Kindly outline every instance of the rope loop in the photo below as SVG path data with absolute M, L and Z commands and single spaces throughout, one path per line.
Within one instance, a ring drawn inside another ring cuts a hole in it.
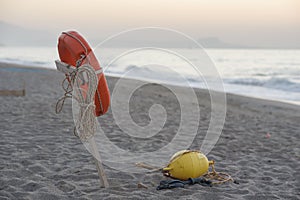
M 94 96 L 97 89 L 98 79 L 91 65 L 84 65 L 78 68 L 76 77 L 74 81 L 73 90 L 73 103 L 78 106 L 78 110 L 73 110 L 75 113 L 75 125 L 77 134 L 81 140 L 86 141 L 96 133 L 97 123 L 96 119 L 95 110 Z M 72 109 L 75 109 L 76 107 Z
M 66 74 L 64 79 L 63 80 L 61 84 L 62 88 L 64 91 L 65 92 L 63 96 L 57 101 L 55 110 L 56 114 L 59 114 L 62 110 L 66 99 L 68 98 L 72 98 L 73 87 L 72 84 L 74 81 L 78 70 L 75 71 L 69 74 Z
M 213 185 L 214 184 L 222 184 L 229 181 L 234 181 L 232 177 L 227 173 L 223 172 L 216 172 L 214 164 L 216 163 L 214 161 L 210 161 L 209 165 L 210 165 L 212 170 L 203 175 L 203 177 L 207 180 L 211 181 Z
M 87 140 L 95 134 L 97 126 L 95 111 L 94 96 L 97 89 L 98 79 L 92 66 L 84 64 L 71 73 L 67 74 L 65 78 L 62 82 L 62 87 L 65 93 L 61 98 L 57 101 L 55 111 L 56 113 L 60 113 L 62 111 L 66 98 L 73 98 L 73 105 L 75 105 L 75 108 L 73 106 L 73 114 L 75 122 L 74 135 L 78 137 L 82 140 Z M 86 56 L 82 56 L 77 62 L 81 62 Z

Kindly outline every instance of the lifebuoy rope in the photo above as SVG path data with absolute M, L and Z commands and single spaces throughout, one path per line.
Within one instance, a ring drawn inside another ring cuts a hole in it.
M 67 32 L 62 32 L 62 34 L 65 34 L 71 37 L 76 40 L 76 41 L 80 43 L 80 45 L 84 48 L 85 52 L 85 56 L 89 55 L 88 54 L 88 51 L 86 47 L 82 42 L 80 39 L 73 35 Z
M 75 124 L 78 135 L 79 136 L 81 140 L 86 140 L 88 139 L 95 134 L 97 125 L 96 123 L 95 108 L 94 99 L 95 93 L 97 89 L 98 81 L 97 76 L 94 71 L 93 67 L 89 65 L 84 65 L 79 68 L 78 69 L 78 75 L 75 80 L 76 87 L 75 85 L 74 90 L 74 94 L 73 92 L 74 99 L 78 104 L 79 106 L 78 121 L 75 121 Z M 81 80 L 78 80 L 79 76 L 84 73 L 87 75 L 88 83 L 88 88 L 86 91 L 82 89 L 81 85 Z
M 95 134 L 96 128 L 96 120 L 95 111 L 94 96 L 97 89 L 98 81 L 97 76 L 94 71 L 93 67 L 89 65 L 83 65 L 75 71 L 67 75 L 65 79 L 62 82 L 62 87 L 65 92 L 65 94 L 57 101 L 56 106 L 56 110 L 55 108 L 56 113 L 60 113 L 67 98 L 73 98 L 79 106 L 78 120 L 75 123 L 74 135 L 78 137 L 83 140 L 87 140 L 90 137 Z M 80 86 L 83 82 L 83 74 L 86 73 L 88 85 L 88 88 L 85 92 Z M 66 86 L 66 81 L 68 82 Z
M 62 84 L 61 84 L 64 91 L 65 92 L 63 96 L 57 101 L 55 110 L 57 114 L 61 112 L 64 105 L 66 99 L 68 98 L 72 98 L 72 94 L 73 90 L 72 83 L 73 83 L 77 73 L 78 69 L 77 70 L 69 74 L 66 74 L 66 77 L 63 79 Z M 66 81 L 68 81 L 67 86 L 66 83 L 65 85 Z

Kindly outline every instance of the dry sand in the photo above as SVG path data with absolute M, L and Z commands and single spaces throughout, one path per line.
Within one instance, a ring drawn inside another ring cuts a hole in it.
M 26 95 L 22 97 L 8 96 L 0 96 L 0 132 L 1 136 L 0 145 L 0 199 L 299 199 L 300 193 L 300 111 L 300 107 L 293 105 L 227 94 L 227 111 L 226 122 L 221 136 L 217 144 L 207 157 L 216 161 L 217 170 L 229 172 L 240 184 L 228 183 L 211 187 L 196 185 L 170 190 L 157 191 L 155 188 L 164 177 L 160 173 L 147 175 L 120 172 L 105 166 L 106 173 L 112 187 L 107 189 L 100 189 L 98 177 L 93 158 L 78 139 L 73 134 L 73 123 L 70 101 L 65 106 L 63 111 L 60 115 L 55 114 L 55 105 L 57 100 L 63 93 L 60 84 L 64 76 L 57 71 L 24 67 L 1 63 L 0 68 L 0 90 L 21 90 L 25 82 Z M 161 86 L 154 84 L 150 84 L 138 91 L 134 97 L 133 108 L 139 112 L 134 112 L 132 117 L 139 123 L 143 123 L 144 117 L 151 103 L 151 91 L 156 93 L 168 106 L 167 113 L 172 115 L 166 133 L 175 131 L 178 124 L 178 101 Z M 207 130 L 210 107 L 209 96 L 205 90 L 197 90 L 201 111 L 201 121 L 199 130 Z M 108 132 L 112 132 L 111 139 L 117 141 L 125 148 L 134 148 L 135 140 L 131 138 L 130 142 L 123 140 L 114 127 L 110 112 L 102 118 Z M 137 188 L 138 181 L 142 181 L 147 185 L 148 189 Z M 108 82 L 111 88 L 117 79 L 108 76 Z M 200 140 L 195 140 L 191 148 L 197 147 Z

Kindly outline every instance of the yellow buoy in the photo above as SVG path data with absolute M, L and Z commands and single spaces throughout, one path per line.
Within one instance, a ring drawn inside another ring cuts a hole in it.
M 174 178 L 182 180 L 186 180 L 190 178 L 196 178 L 201 176 L 208 172 L 209 165 L 212 163 L 208 161 L 208 160 L 206 156 L 199 151 L 183 150 L 174 154 L 171 159 L 167 167 L 163 168 L 163 171 L 164 175 Z

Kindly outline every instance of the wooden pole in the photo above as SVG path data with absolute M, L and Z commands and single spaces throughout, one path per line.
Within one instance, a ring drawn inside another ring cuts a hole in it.
M 91 149 L 93 155 L 95 160 L 98 173 L 100 181 L 100 187 L 103 188 L 108 188 L 109 186 L 109 182 L 108 184 L 107 178 L 105 174 L 105 173 L 101 160 L 99 152 L 95 142 L 94 136 L 92 136 L 89 140 L 90 145 Z

